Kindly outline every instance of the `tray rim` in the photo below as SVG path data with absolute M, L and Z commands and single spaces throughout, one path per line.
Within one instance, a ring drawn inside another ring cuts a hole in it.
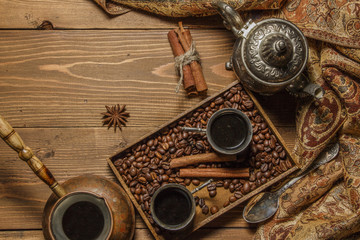
M 130 189 L 123 180 L 112 161 L 112 159 L 147 138 L 156 133 L 165 127 L 172 124 L 202 105 L 224 93 L 226 91 L 241 82 L 236 80 L 216 93 L 206 98 L 191 108 L 179 114 L 169 121 L 163 124 L 131 143 L 126 147 L 118 151 L 110 157 L 106 159 L 110 167 L 123 188 L 139 213 L 148 228 L 156 240 L 163 240 L 164 237 L 156 233 L 154 228 L 137 202 L 130 190 Z M 293 156 L 289 150 L 284 140 L 252 92 L 243 86 L 243 88 L 251 98 L 255 105 L 273 133 L 277 138 L 284 149 L 288 157 L 293 162 L 294 166 L 278 176 L 252 191 L 228 206 L 221 209 L 216 213 L 207 217 L 207 218 L 200 222 L 192 228 L 189 234 L 195 231 L 231 209 L 246 201 L 257 194 L 265 190 L 265 189 L 282 180 L 296 171 L 300 168 L 295 164 Z

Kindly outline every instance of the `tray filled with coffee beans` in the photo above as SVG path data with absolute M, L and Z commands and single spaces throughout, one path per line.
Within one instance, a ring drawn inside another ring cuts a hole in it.
M 121 151 L 109 158 L 108 163 L 146 224 L 156 239 L 180 239 L 243 202 L 288 176 L 298 169 L 294 163 L 284 141 L 260 105 L 252 94 L 239 83 L 235 82 L 216 95 L 206 99 L 193 108 Z

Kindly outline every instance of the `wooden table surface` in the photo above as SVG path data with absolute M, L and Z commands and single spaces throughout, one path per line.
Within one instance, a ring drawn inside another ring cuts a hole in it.
M 109 17 L 91 0 L 66 1 L 58 0 L 20 1 L 0 0 L 0 114 L 8 120 L 41 160 L 48 166 L 59 182 L 86 173 L 101 175 L 117 181 L 106 162 L 106 158 L 190 108 L 203 99 L 199 97 L 188 98 L 183 91 L 176 94 L 174 90 L 177 82 L 172 54 L 167 38 L 167 32 L 176 26 L 179 19 L 160 17 L 146 13 L 133 11 L 119 17 Z M 42 239 L 41 220 L 43 208 L 51 192 L 2 140 L 0 146 L 0 239 Z M 209 87 L 208 96 L 215 94 L 236 79 L 233 73 L 224 69 L 224 63 L 229 59 L 235 39 L 231 33 L 224 29 L 219 16 L 181 19 L 185 26 L 189 26 L 201 57 L 205 77 Z M 242 218 L 242 206 L 230 211 L 192 234 L 189 239 L 251 239 L 257 226 L 247 224 Z M 271 97 L 258 96 L 260 102 L 289 147 L 293 150 L 295 135 L 295 99 L 282 93 Z M 130 115 L 128 126 L 116 133 L 102 126 L 100 113 L 105 111 L 105 105 L 119 104 L 127 104 Z M 137 214 L 135 239 L 153 239 L 141 219 Z M 50 21 L 56 30 L 37 30 L 43 21 Z

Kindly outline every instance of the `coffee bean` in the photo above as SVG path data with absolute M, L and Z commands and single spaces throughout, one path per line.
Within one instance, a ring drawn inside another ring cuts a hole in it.
M 131 167 L 129 171 L 130 175 L 133 177 L 135 177 L 137 174 L 137 169 L 135 167 Z
M 241 199 L 239 198 L 243 197 L 243 194 L 239 191 L 236 191 L 234 194 L 234 195 L 237 199 Z
M 243 189 L 245 194 L 250 192 L 250 186 L 249 182 L 247 182 L 243 185 Z
M 211 197 L 215 197 L 217 193 L 217 191 L 216 190 L 213 190 L 209 191 L 209 196 Z
M 202 213 L 205 215 L 209 213 L 209 207 L 206 205 L 205 204 L 202 208 Z
M 202 198 L 200 198 L 199 201 L 199 206 L 202 208 L 205 204 L 205 200 Z
M 178 149 L 175 154 L 177 158 L 178 157 L 181 157 L 183 155 L 184 151 L 184 149 Z
M 198 186 L 200 183 L 201 182 L 197 179 L 193 179 L 192 182 L 193 185 Z
M 257 171 L 259 172 L 256 172 L 255 177 L 256 175 L 256 179 L 261 179 L 262 175 L 263 175 L 261 171 Z
M 263 172 L 263 173 L 267 171 L 269 168 L 268 164 L 267 163 L 263 163 L 260 168 L 261 172 Z
M 130 182 L 129 186 L 131 187 L 135 187 L 138 183 L 138 181 L 134 180 Z
M 212 191 L 216 190 L 216 184 L 212 183 L 207 186 L 208 191 Z
M 285 163 L 288 169 L 292 168 L 292 164 L 288 158 L 286 161 L 285 159 Z
M 185 185 L 188 186 L 191 184 L 191 179 L 187 178 L 184 180 Z
M 256 144 L 256 149 L 259 151 L 263 151 L 264 149 L 264 145 L 260 144 Z
M 228 201 L 230 200 L 226 201 L 223 205 L 224 208 L 230 205 L 230 201 Z
M 148 145 L 146 146 L 152 147 L 154 145 L 154 141 L 155 140 L 151 139 L 149 140 L 148 140 L 146 144 Z
M 218 212 L 219 210 L 220 209 L 216 206 L 212 206 L 210 209 L 211 214 L 214 214 Z
M 169 176 L 165 174 L 163 175 L 162 176 L 162 181 L 167 182 L 169 181 Z
M 232 182 L 229 187 L 229 190 L 232 194 L 235 190 L 235 186 Z
M 271 174 L 271 173 L 272 172 L 268 171 L 264 173 L 264 177 L 266 178 L 270 178 Z
M 234 202 L 238 199 L 236 197 L 232 195 L 232 196 L 229 197 L 229 202 L 233 203 Z

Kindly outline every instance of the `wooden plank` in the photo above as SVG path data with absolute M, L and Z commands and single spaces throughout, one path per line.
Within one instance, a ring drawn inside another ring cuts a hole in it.
M 1 114 L 16 127 L 92 127 L 99 126 L 99 115 L 105 110 L 104 105 L 125 104 L 130 113 L 129 126 L 140 127 L 150 127 L 159 126 L 200 102 L 202 97 L 187 98 L 182 90 L 178 95 L 174 91 L 177 81 L 174 70 L 174 61 L 167 37 L 167 30 L 137 31 L 108 30 L 66 31 L 15 31 L 5 30 L 0 32 L 0 104 Z M 192 31 L 201 57 L 205 76 L 209 87 L 208 95 L 213 95 L 236 79 L 234 73 L 224 70 L 224 64 L 231 56 L 234 39 L 227 30 L 203 30 L 197 29 Z M 275 125 L 294 126 L 295 102 L 293 98 L 283 94 L 283 96 L 263 97 L 263 102 L 269 107 L 265 109 Z
M 22 29 L 36 29 L 44 21 L 51 21 L 55 28 L 64 29 L 139 29 L 171 28 L 176 26 L 179 19 L 175 18 L 156 16 L 145 12 L 137 11 L 132 11 L 121 16 L 113 17 L 106 14 L 94 1 L 90 0 L 64 1 L 58 0 L 22 1 L 0 0 L 0 28 L 11 29 L 19 28 Z M 207 28 L 223 27 L 221 17 L 219 16 L 202 18 L 188 18 L 182 19 L 187 26 Z
M 243 228 L 239 228 L 233 229 L 234 228 L 226 229 L 227 228 L 208 229 L 204 228 L 199 230 L 196 232 L 191 234 L 187 239 L 192 240 L 196 240 L 200 239 L 205 240 L 216 240 L 220 239 L 233 240 L 238 240 L 240 235 L 242 240 L 250 240 L 255 232 L 254 229 Z M 28 230 L 24 231 L 0 231 L 0 239 L 7 240 L 16 240 L 20 239 L 27 240 L 43 240 L 44 238 L 41 230 Z M 150 233 L 147 229 L 136 229 L 135 233 L 134 240 L 140 240 L 153 239 Z
M 16 129 L 22 137 L 25 143 L 33 149 L 36 154 L 52 172 L 60 183 L 72 177 L 87 173 L 101 175 L 115 181 L 115 177 L 109 168 L 105 160 L 113 154 L 132 142 L 136 141 L 143 135 L 152 130 L 151 128 L 131 127 L 127 127 L 121 132 L 115 134 L 105 128 L 18 128 Z M 32 229 L 41 228 L 41 218 L 44 205 L 51 192 L 46 185 L 39 180 L 32 172 L 25 163 L 20 160 L 15 152 L 11 149 L 2 141 L 0 141 L 0 219 L 0 229 Z M 242 207 L 236 207 L 228 213 L 206 226 L 215 227 L 248 227 L 241 217 Z M 289 143 L 288 145 L 292 150 L 295 133 L 294 135 L 294 127 L 282 128 L 279 130 L 285 141 Z M 146 227 L 138 216 L 137 221 L 137 226 L 142 227 Z

